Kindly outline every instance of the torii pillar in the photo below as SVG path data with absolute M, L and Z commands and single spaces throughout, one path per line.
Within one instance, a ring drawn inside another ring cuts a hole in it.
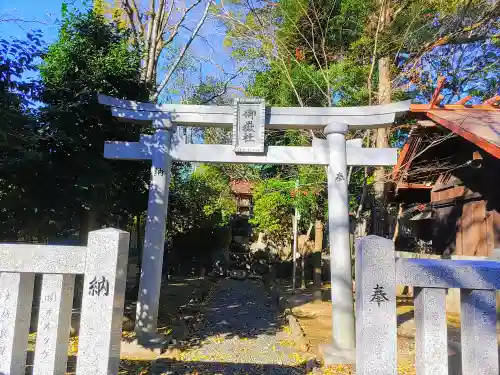
M 349 128 L 344 124 L 331 123 L 325 127 L 324 132 L 327 138 L 329 151 L 328 180 L 328 221 L 330 261 L 332 313 L 332 344 L 325 345 L 320 348 L 326 364 L 347 363 L 355 363 L 355 323 L 352 284 L 351 256 L 349 236 L 349 215 L 346 146 L 346 134 Z
M 147 145 L 154 152 L 150 153 L 152 162 L 151 169 L 151 178 L 149 187 L 148 206 L 140 275 L 139 292 L 136 309 L 136 320 L 135 329 L 138 340 L 146 346 L 155 344 L 155 340 L 163 340 L 162 336 L 156 336 L 160 292 L 162 276 L 166 221 L 168 209 L 169 188 L 171 176 L 171 162 L 170 147 L 176 126 L 166 119 L 153 120 L 153 126 L 157 129 L 154 135 L 143 139 L 149 139 L 151 143 Z

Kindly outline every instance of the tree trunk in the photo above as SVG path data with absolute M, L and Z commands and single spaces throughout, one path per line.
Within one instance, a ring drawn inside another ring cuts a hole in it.
M 396 218 L 394 231 L 393 236 L 393 241 L 395 244 L 399 235 L 399 230 L 400 226 L 399 223 L 399 219 L 401 218 L 403 211 L 403 205 L 401 204 L 399 204 L 398 212 Z
M 387 216 L 385 204 L 386 204 L 386 180 L 384 167 L 379 167 L 375 169 L 374 177 L 375 181 L 374 186 L 374 197 L 372 219 L 372 233 L 379 236 L 385 237 L 387 233 Z M 391 99 L 390 64 L 388 57 L 382 57 L 379 61 L 379 86 L 378 90 L 379 104 L 386 104 L 390 103 Z M 378 128 L 375 134 L 375 146 L 378 148 L 384 148 L 389 147 L 388 137 L 389 135 L 389 128 Z
M 386 195 L 385 171 L 384 167 L 379 167 L 375 169 L 374 176 L 375 182 L 373 188 L 373 199 L 371 229 L 371 233 L 383 237 L 387 236 L 387 214 L 385 205 Z M 378 61 L 378 71 L 379 75 L 378 88 L 378 104 L 389 104 L 391 101 L 391 60 L 389 56 L 381 56 Z M 379 0 L 380 5 L 379 24 L 378 29 L 383 32 L 390 24 L 391 20 L 391 8 L 386 0 Z M 377 148 L 389 147 L 389 128 L 378 128 L 374 134 L 373 142 Z
M 196 0 L 185 6 L 175 1 L 157 0 L 149 0 L 149 5 L 141 4 L 134 0 L 121 0 L 115 5 L 118 9 L 123 10 L 127 18 L 126 22 L 130 30 L 133 40 L 132 45 L 141 46 L 144 53 L 141 63 L 141 81 L 145 83 L 150 90 L 151 101 L 156 101 L 165 86 L 181 62 L 187 50 L 207 18 L 212 0 L 208 0 L 196 26 L 192 29 L 186 25 L 192 23 L 193 14 L 203 0 Z M 158 86 L 157 82 L 158 64 L 162 52 L 170 45 L 177 42 L 177 37 L 181 29 L 191 30 L 191 35 L 182 43 L 185 44 L 169 66 L 169 70 L 165 74 Z
M 314 284 L 314 300 L 321 301 L 322 299 L 321 287 L 322 285 L 322 277 L 321 258 L 323 246 L 323 234 L 324 226 L 321 220 L 316 220 L 315 225 L 315 245 L 313 257 L 313 262 L 314 270 L 313 274 Z
M 292 267 L 292 294 L 295 294 L 296 282 L 296 258 L 298 238 L 297 227 L 298 224 L 296 220 L 296 215 L 295 213 L 292 217 L 293 236 L 292 253 L 292 262 L 293 260 Z
M 374 198 L 372 212 L 372 233 L 384 237 L 387 232 L 387 217 L 385 203 L 386 195 L 385 171 L 384 167 L 379 167 L 375 169 L 374 177 L 375 181 L 374 186 Z M 389 104 L 391 101 L 391 76 L 390 67 L 391 65 L 389 56 L 384 56 L 379 58 L 378 65 L 379 74 L 378 93 L 378 104 Z M 388 147 L 389 128 L 378 128 L 374 135 L 374 139 L 375 147 L 380 148 Z M 384 30 L 390 23 L 390 8 L 387 1 L 381 0 L 380 15 L 380 30 Z
M 81 245 L 86 246 L 88 238 L 88 233 L 93 230 L 99 229 L 98 217 L 98 213 L 96 209 L 91 209 L 87 211 L 84 211 L 81 217 L 80 223 L 79 236 L 79 241 Z
M 365 202 L 368 195 L 368 188 L 367 181 L 369 174 L 368 167 L 364 167 L 364 178 L 361 199 L 355 216 L 356 222 L 356 226 L 354 234 L 354 240 L 367 235 L 367 217 L 363 214 L 365 206 Z
M 305 262 L 306 252 L 308 248 L 308 244 L 310 240 L 311 233 L 313 226 L 313 222 L 311 222 L 309 226 L 307 231 L 305 240 L 302 247 L 301 262 L 301 289 L 306 289 L 305 272 Z
M 303 250 L 301 260 L 301 289 L 305 289 L 306 288 L 305 273 L 305 250 Z
M 96 209 L 91 208 L 90 210 L 83 212 L 80 223 L 79 238 L 80 244 L 87 247 L 88 237 L 88 233 L 99 228 L 98 217 L 98 213 Z M 73 302 L 73 308 L 79 309 L 81 306 L 84 288 L 84 275 L 76 275 L 75 280 L 75 284 Z

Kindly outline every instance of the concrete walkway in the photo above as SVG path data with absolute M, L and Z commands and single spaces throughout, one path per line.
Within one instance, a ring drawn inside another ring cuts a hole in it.
M 305 354 L 293 348 L 293 341 L 287 330 L 283 329 L 276 309 L 266 292 L 262 283 L 256 280 L 237 280 L 227 279 L 221 281 L 206 301 L 205 306 L 203 327 L 191 337 L 184 352 L 175 360 L 159 358 L 149 374 L 222 374 L 226 375 L 245 374 L 305 374 Z

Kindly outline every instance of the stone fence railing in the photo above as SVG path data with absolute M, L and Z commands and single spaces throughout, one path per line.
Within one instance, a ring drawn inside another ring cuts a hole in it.
M 456 260 L 412 259 L 396 258 L 392 241 L 374 236 L 369 236 L 359 239 L 356 245 L 356 374 L 361 375 L 397 375 L 397 336 L 396 285 L 408 285 L 414 287 L 414 301 L 416 332 L 416 371 L 418 375 L 448 374 L 448 349 L 446 307 L 446 293 L 448 288 L 459 288 L 461 300 L 461 343 L 462 373 L 467 375 L 484 374 L 499 375 L 496 300 L 496 290 L 500 288 L 500 262 L 490 261 Z
M 117 374 L 120 357 L 120 347 L 129 241 L 129 233 L 114 229 L 104 229 L 89 233 L 88 247 L 10 244 L 0 244 L 0 375 L 24 375 L 26 366 L 29 329 L 32 306 L 35 273 L 43 274 L 33 366 L 33 374 L 65 374 L 67 365 L 71 314 L 73 298 L 75 275 L 84 274 L 84 283 L 76 375 L 98 375 Z

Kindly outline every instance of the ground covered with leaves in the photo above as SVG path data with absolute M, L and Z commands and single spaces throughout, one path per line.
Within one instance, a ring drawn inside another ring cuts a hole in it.
M 185 345 L 184 350 L 176 355 L 158 359 L 150 371 L 151 375 L 196 374 L 305 374 L 307 360 L 313 357 L 296 349 L 290 332 L 283 323 L 273 302 L 267 294 L 261 281 L 255 280 L 237 280 L 227 279 L 221 281 L 206 300 L 202 327 L 192 335 Z

